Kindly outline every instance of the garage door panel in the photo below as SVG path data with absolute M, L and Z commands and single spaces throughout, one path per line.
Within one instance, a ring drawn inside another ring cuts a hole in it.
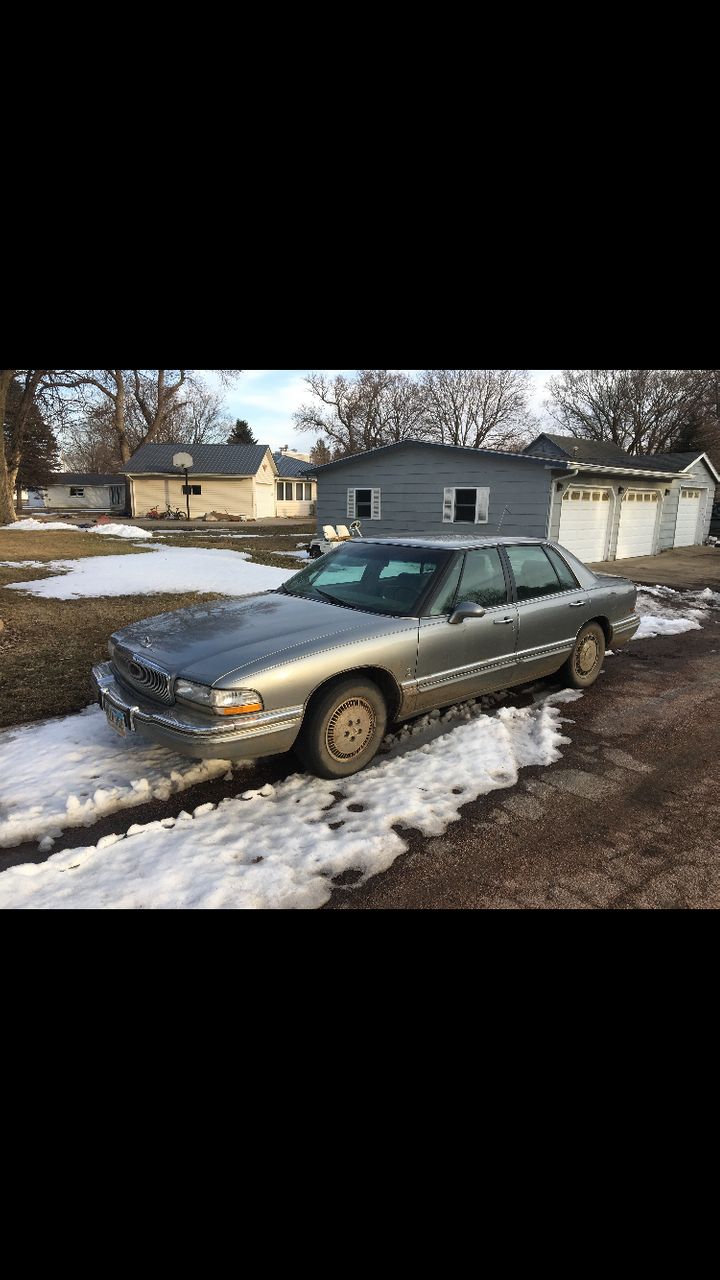
M 582 488 L 570 486 L 563 495 L 559 535 L 559 543 L 585 562 L 602 561 L 606 553 L 609 516 L 611 507 L 609 490 Z
M 683 546 L 692 545 L 696 542 L 700 511 L 701 491 L 692 489 L 682 489 L 679 498 L 674 544 L 676 546 Z
M 657 517 L 660 506 L 659 493 L 655 491 L 629 490 L 623 497 L 621 508 L 616 555 L 618 559 L 652 554 L 654 550 Z

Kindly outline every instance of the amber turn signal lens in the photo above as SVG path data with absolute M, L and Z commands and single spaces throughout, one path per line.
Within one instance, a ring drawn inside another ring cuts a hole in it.
M 241 715 L 259 712 L 263 709 L 260 703 L 250 703 L 239 707 L 216 708 L 223 715 Z

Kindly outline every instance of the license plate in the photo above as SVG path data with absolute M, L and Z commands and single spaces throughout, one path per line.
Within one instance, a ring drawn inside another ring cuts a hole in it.
M 121 710 L 106 702 L 105 707 L 105 712 L 108 723 L 120 736 L 126 737 L 129 727 L 128 721 L 125 713 Z

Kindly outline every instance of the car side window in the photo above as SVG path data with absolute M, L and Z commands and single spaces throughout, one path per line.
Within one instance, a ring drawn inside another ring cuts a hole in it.
M 570 569 L 559 553 L 553 547 L 545 547 L 544 551 L 549 558 L 557 575 L 562 588 L 568 590 L 576 590 L 578 585 Z
M 561 589 L 559 578 L 543 548 L 537 546 L 507 546 L 506 551 L 512 568 L 517 590 L 518 602 L 558 593 Z
M 458 602 L 470 601 L 487 608 L 503 605 L 507 603 L 507 587 L 499 552 L 493 548 L 467 551 L 457 598 Z
M 428 610 L 428 616 L 438 616 L 450 613 L 455 597 L 464 558 L 460 554 L 455 556 L 455 561 L 439 591 Z

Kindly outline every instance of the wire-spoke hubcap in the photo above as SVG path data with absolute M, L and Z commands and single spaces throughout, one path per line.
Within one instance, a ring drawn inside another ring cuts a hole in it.
M 597 664 L 599 656 L 599 647 L 596 639 L 592 636 L 587 636 L 582 642 L 576 652 L 575 661 L 576 670 L 580 676 L 587 676 Z
M 363 752 L 374 734 L 376 722 L 375 714 L 371 704 L 362 698 L 350 698 L 343 702 L 334 712 L 328 724 L 325 736 L 327 750 L 333 758 L 339 761 L 346 761 L 354 758 Z

